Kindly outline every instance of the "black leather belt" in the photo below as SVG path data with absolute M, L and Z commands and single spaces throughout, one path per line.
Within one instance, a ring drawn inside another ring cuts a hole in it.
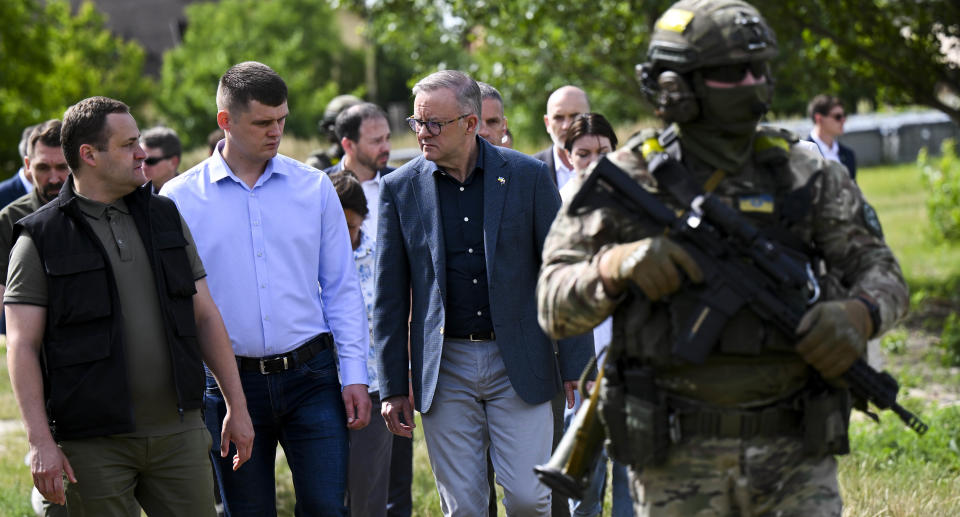
M 333 346 L 333 340 L 330 333 L 321 333 L 299 347 L 287 353 L 260 358 L 237 356 L 236 358 L 239 370 L 243 372 L 258 372 L 265 375 L 277 373 L 296 368 L 305 362 L 311 359 L 319 353 Z
M 472 333 L 466 336 L 446 336 L 450 339 L 465 340 L 473 342 L 492 341 L 496 339 L 494 331 L 489 331 Z

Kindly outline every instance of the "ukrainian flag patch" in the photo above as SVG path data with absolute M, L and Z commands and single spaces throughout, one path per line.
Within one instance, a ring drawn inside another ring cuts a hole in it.
M 744 212 L 765 213 L 770 214 L 774 212 L 774 200 L 772 194 L 758 194 L 760 195 L 741 196 L 739 199 L 739 211 Z

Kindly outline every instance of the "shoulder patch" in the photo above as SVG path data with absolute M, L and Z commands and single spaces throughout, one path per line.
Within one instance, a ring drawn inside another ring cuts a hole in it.
M 867 228 L 878 238 L 883 239 L 883 232 L 882 227 L 875 209 L 864 199 L 862 213 Z

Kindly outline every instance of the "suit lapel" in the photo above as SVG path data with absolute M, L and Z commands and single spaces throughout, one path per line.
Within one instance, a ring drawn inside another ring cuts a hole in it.
M 496 247 L 507 190 L 511 186 L 510 171 L 504 158 L 493 147 L 485 143 L 481 143 L 480 152 L 485 152 L 484 161 L 484 216 L 483 220 L 485 257 L 487 269 L 488 281 L 492 275 L 496 253 Z
M 437 275 L 442 298 L 446 299 L 444 244 L 442 236 L 438 194 L 434 173 L 437 166 L 432 162 L 424 160 L 424 164 L 415 179 L 414 194 L 416 198 L 421 222 L 426 233 L 433 266 Z

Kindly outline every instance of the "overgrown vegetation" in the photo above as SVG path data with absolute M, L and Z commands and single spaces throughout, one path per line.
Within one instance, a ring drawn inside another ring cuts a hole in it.
M 133 106 L 140 106 L 151 94 L 149 80 L 143 76 L 144 50 L 136 43 L 128 42 L 106 30 L 105 17 L 89 2 L 83 3 L 73 14 L 67 0 L 17 0 L 0 2 L 0 19 L 4 25 L 0 33 L 0 121 L 0 173 L 5 177 L 16 172 L 21 163 L 16 147 L 24 127 L 52 118 L 60 118 L 67 107 L 88 96 L 101 95 L 118 98 Z
M 952 138 L 943 141 L 940 151 L 940 156 L 933 156 L 927 148 L 922 148 L 917 161 L 921 168 L 924 182 L 929 194 L 926 203 L 933 235 L 938 239 L 945 241 L 960 241 L 960 158 L 957 154 L 956 143 Z

